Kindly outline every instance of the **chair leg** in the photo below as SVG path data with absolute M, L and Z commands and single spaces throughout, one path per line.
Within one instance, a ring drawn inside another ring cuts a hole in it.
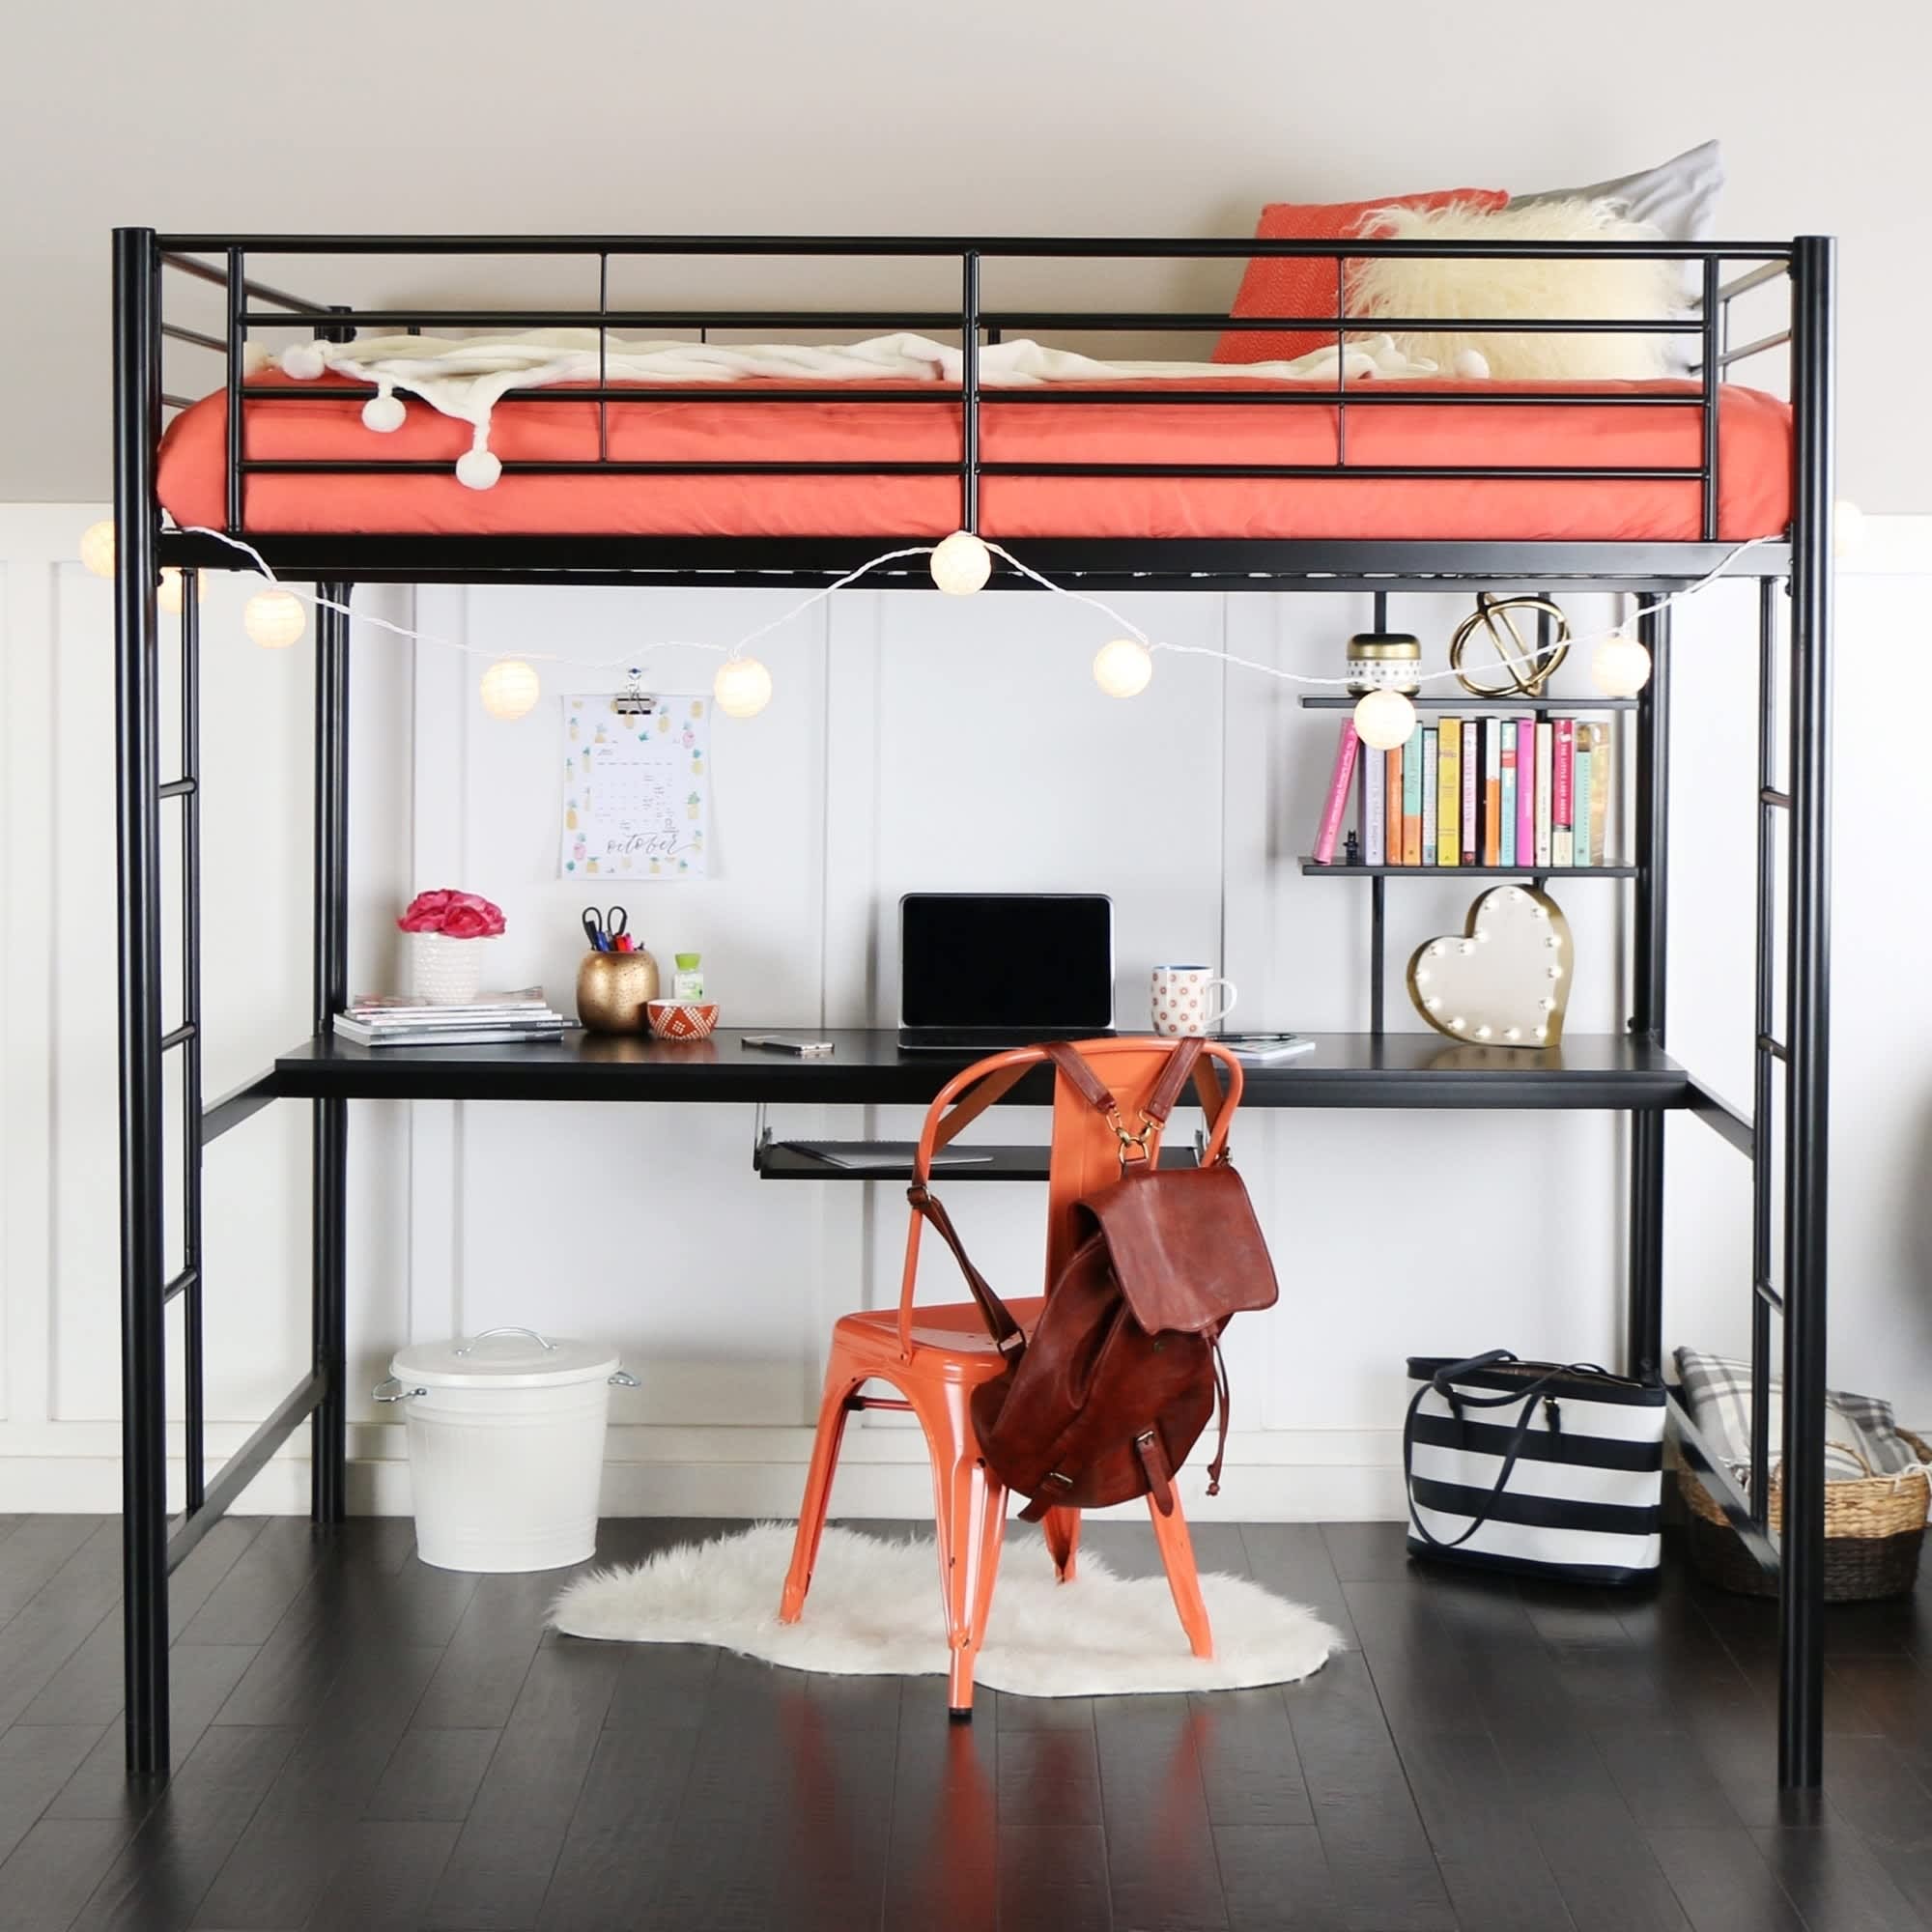
M 802 1612 L 821 1542 L 833 1477 L 837 1466 L 852 1393 L 860 1384 L 835 1360 L 828 1372 L 805 1490 L 802 1497 L 792 1559 L 782 1592 L 780 1622 L 796 1623 Z
M 1081 1527 L 1081 1514 L 1076 1508 L 1048 1510 L 1042 1520 L 1044 1536 L 1055 1565 L 1058 1582 L 1065 1584 L 1074 1579 L 1077 1548 Z
M 1151 1495 L 1149 1499 L 1151 1517 L 1174 1602 L 1187 1634 L 1193 1655 L 1203 1660 L 1213 1657 L 1211 1629 L 1200 1586 L 1190 1538 L 1178 1492 L 1174 1493 L 1171 1514 L 1163 1515 Z
M 977 1586 L 972 1609 L 973 1649 L 975 1661 L 987 1630 L 993 1590 L 1002 1551 L 1009 1498 L 1006 1488 L 988 1473 L 983 1492 L 979 1531 L 980 1541 Z
M 944 1444 L 927 1433 L 933 1455 L 936 1539 L 949 1642 L 949 1709 L 954 1719 L 970 1719 L 975 1670 L 1000 1555 L 1006 1510 L 1006 1491 L 989 1472 L 971 1438 Z

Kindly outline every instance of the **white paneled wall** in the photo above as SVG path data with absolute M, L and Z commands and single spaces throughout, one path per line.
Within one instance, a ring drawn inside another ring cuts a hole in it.
M 1147 696 L 1124 704 L 1098 695 L 1087 669 L 1105 624 L 1049 598 L 852 591 L 762 643 L 778 694 L 758 720 L 715 725 L 713 878 L 629 890 L 633 924 L 660 955 L 697 948 L 731 1023 L 890 1025 L 896 1006 L 894 903 L 908 888 L 1097 888 L 1117 900 L 1123 1021 L 1137 1016 L 1149 965 L 1183 952 L 1223 962 L 1250 1024 L 1345 1030 L 1365 1024 L 1366 889 L 1298 873 L 1324 787 L 1337 717 L 1299 710 L 1293 688 L 1202 659 L 1166 657 Z M 615 1399 L 605 1503 L 614 1510 L 783 1513 L 796 1501 L 831 1319 L 895 1293 L 905 1208 L 891 1183 L 762 1184 L 752 1175 L 750 1109 L 356 1104 L 351 1114 L 351 1371 L 355 1505 L 408 1507 L 400 1431 L 365 1398 L 398 1342 L 518 1321 L 616 1341 L 643 1385 Z M 1491 1347 L 1606 1358 L 1621 1333 L 1623 1124 L 1613 1116 L 1255 1112 L 1237 1147 L 1279 1259 L 1283 1303 L 1233 1331 L 1236 1436 L 1220 1513 L 1280 1517 L 1393 1514 L 1404 1356 Z M 4 510 L 6 1050 L 0 1508 L 110 1508 L 118 1492 L 109 592 L 71 561 L 86 507 Z M 480 659 L 358 632 L 354 649 L 354 944 L 357 985 L 394 983 L 393 913 L 413 888 L 459 882 L 498 898 L 510 920 L 489 977 L 570 999 L 583 890 L 554 878 L 558 693 L 611 688 L 608 674 L 552 669 L 540 710 L 516 725 L 488 718 L 473 695 Z M 1917 787 L 1904 759 L 1842 759 L 1834 1368 L 1932 1415 L 1919 1168 L 1932 1118 L 1932 1037 L 1885 987 L 1924 918 L 1860 826 L 1899 821 Z M 208 1091 L 242 1080 L 307 1029 L 310 652 L 261 653 L 239 631 L 242 585 L 215 582 L 205 608 Z M 1729 1094 L 1747 1096 L 1749 738 L 1724 693 L 1750 666 L 1742 597 L 1724 592 L 1679 626 L 1673 1039 Z M 228 1450 L 298 1376 L 306 1346 L 307 1111 L 284 1102 L 216 1145 L 208 1161 L 211 1440 Z M 413 595 L 419 624 L 476 648 L 639 658 L 655 689 L 701 689 L 714 660 L 650 639 L 729 639 L 785 609 L 787 593 L 438 588 Z M 1735 1342 L 1743 1322 L 1747 1192 L 1738 1157 L 1688 1121 L 1671 1129 L 1672 1341 Z M 1131 606 L 1151 631 L 1300 670 L 1329 671 L 1368 600 L 1163 595 Z M 851 1432 L 837 1505 L 849 1513 L 919 1511 L 930 1492 L 917 1438 L 885 1417 Z M 1923 618 L 1925 530 L 1882 519 L 1875 564 L 1845 590 L 1847 662 L 1869 631 Z M 1622 1020 L 1620 888 L 1559 884 L 1583 961 L 1570 1027 L 1604 1032 Z M 1039 1191 L 978 1184 L 954 1203 L 988 1272 L 1025 1293 L 1039 1270 Z M 1415 942 L 1460 923 L 1473 889 L 1449 879 L 1390 886 L 1390 1016 L 1403 1023 L 1402 967 Z M 788 1110 L 780 1132 L 910 1133 L 906 1111 Z M 259 1480 L 251 1507 L 302 1507 L 307 1479 L 297 1452 Z M 1402 597 L 1393 614 L 1438 647 L 1460 601 Z M 938 1254 L 927 1292 L 956 1295 Z

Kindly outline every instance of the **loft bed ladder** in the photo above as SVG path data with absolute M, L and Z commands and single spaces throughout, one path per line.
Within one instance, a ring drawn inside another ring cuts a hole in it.
M 120 833 L 121 1204 L 127 1762 L 130 1776 L 166 1776 L 169 1766 L 168 1576 L 308 1419 L 312 1435 L 311 1517 L 321 1526 L 345 1516 L 346 1097 L 312 1098 L 312 1362 L 303 1377 L 210 1482 L 206 1475 L 202 1160 L 206 1147 L 284 1094 L 273 1070 L 204 1105 L 200 960 L 199 619 L 196 561 L 184 556 L 180 772 L 162 778 L 160 718 L 159 514 L 154 486 L 162 404 L 160 351 L 164 336 L 224 346 L 162 322 L 158 285 L 164 256 L 153 230 L 116 230 L 114 253 L 117 813 Z M 1829 238 L 1801 237 L 1790 246 L 1795 458 L 1785 777 L 1777 785 L 1777 578 L 1760 577 L 1753 1096 L 1748 1116 L 1692 1081 L 1690 1109 L 1752 1161 L 1752 1479 L 1747 1492 L 1731 1482 L 1681 1409 L 1674 1419 L 1687 1455 L 1779 1589 L 1779 1786 L 1810 1792 L 1822 1781 L 1833 246 Z M 353 585 L 338 577 L 317 581 L 313 1025 L 319 1035 L 347 997 L 349 604 Z M 1632 1031 L 1662 1046 L 1665 1025 L 1669 611 L 1639 620 L 1656 670 L 1637 704 L 1636 880 Z M 1661 1377 L 1664 1134 L 1656 1109 L 1632 1109 L 1627 1367 Z M 171 1030 L 162 1019 L 162 805 L 182 808 L 182 1016 Z M 165 1412 L 165 1309 L 181 1301 L 184 1328 L 185 1512 L 171 1524 L 167 1504 L 168 1437 Z M 181 1053 L 184 1265 L 171 1278 L 165 1242 L 164 1058 Z M 1719 296 L 1715 260 L 1705 262 L 1705 530 L 1714 530 L 1716 417 L 1709 409 L 1719 371 L 1781 336 L 1728 351 L 1710 304 Z M 1768 1513 L 1768 1402 L 1773 1316 L 1783 1318 L 1785 1523 L 1774 1532 Z M 177 255 L 167 265 L 227 283 L 231 319 L 246 295 L 287 310 L 326 337 L 331 310 L 242 278 L 242 254 L 231 247 L 226 274 Z M 1787 813 L 1786 1014 L 1775 1033 L 1776 870 L 1774 823 Z M 962 508 L 977 523 L 976 347 L 980 330 L 966 330 Z M 1783 1287 L 1777 1287 L 1773 1220 L 1776 1066 L 1785 1068 Z M 979 253 L 963 249 L 962 318 L 979 315 Z M 231 462 L 231 523 L 239 528 L 239 469 Z M 1383 880 L 1372 880 L 1378 926 Z

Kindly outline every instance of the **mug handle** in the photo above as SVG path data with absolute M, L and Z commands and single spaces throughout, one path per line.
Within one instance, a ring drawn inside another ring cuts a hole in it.
M 1204 988 L 1204 997 L 1217 987 L 1222 988 L 1225 995 L 1224 1003 L 1211 1016 L 1204 1013 L 1204 1026 L 1219 1026 L 1235 1009 L 1238 996 L 1236 984 L 1225 978 L 1215 978 L 1208 980 Z

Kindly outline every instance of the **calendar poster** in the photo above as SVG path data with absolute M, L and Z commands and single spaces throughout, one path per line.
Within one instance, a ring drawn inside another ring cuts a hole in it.
M 705 877 L 709 820 L 709 697 L 685 694 L 657 696 L 641 700 L 586 695 L 567 696 L 563 706 L 564 810 L 559 874 L 568 879 L 668 880 Z

